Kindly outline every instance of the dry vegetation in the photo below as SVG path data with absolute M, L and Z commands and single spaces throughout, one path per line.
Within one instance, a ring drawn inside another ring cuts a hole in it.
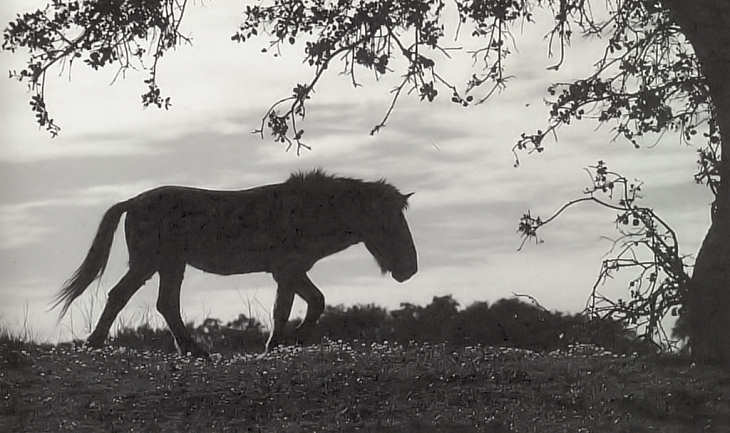
M 540 353 L 522 349 L 473 346 L 454 349 L 441 344 L 379 344 L 326 342 L 320 345 L 283 348 L 259 360 L 254 354 L 214 354 L 208 362 L 160 352 L 114 347 L 94 351 L 69 344 L 54 346 L 27 343 L 5 336 L 0 343 L 0 431 L 31 432 L 54 431 L 93 432 L 101 431 L 378 432 L 725 432 L 730 430 L 730 374 L 714 368 L 697 367 L 682 359 L 653 359 L 613 354 L 591 345 L 572 346 L 568 350 Z

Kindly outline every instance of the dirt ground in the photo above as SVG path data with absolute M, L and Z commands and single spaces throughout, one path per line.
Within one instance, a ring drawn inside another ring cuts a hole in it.
M 142 352 L 121 347 L 94 351 L 71 345 L 0 344 L 0 432 L 99 432 L 104 431 L 183 432 L 600 432 L 730 432 L 730 374 L 715 368 L 695 366 L 685 359 L 648 359 L 635 356 L 618 356 L 590 346 L 575 346 L 567 352 L 538 353 L 511 348 L 471 347 L 455 349 L 442 345 L 349 344 L 328 342 L 318 346 L 283 348 L 259 360 L 254 354 L 214 354 L 209 361 L 155 352 Z

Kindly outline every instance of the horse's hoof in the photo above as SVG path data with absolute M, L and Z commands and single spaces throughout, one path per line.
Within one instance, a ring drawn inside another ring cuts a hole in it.
M 95 349 L 99 349 L 103 347 L 104 345 L 104 340 L 106 339 L 101 339 L 91 336 L 86 340 L 85 345 L 91 348 Z
M 306 346 L 317 343 L 319 341 L 317 337 L 312 335 L 311 333 L 302 333 L 300 334 L 295 336 L 295 344 L 298 346 Z
M 311 326 L 297 327 L 293 333 L 294 340 L 295 344 L 301 346 L 305 346 L 313 344 L 320 340 L 317 335 L 314 331 L 314 326 L 310 325 Z
M 184 356 L 189 356 L 195 358 L 210 359 L 210 354 L 205 350 L 199 347 L 195 346 L 190 346 L 192 347 L 182 348 L 179 351 L 180 354 Z
M 207 351 L 200 349 L 194 349 L 196 350 L 189 351 L 188 354 L 193 357 L 201 359 L 210 360 L 210 355 Z

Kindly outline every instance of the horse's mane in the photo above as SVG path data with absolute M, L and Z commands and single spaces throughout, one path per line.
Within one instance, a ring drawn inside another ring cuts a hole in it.
M 355 190 L 360 192 L 372 200 L 379 200 L 398 204 L 402 209 L 406 209 L 408 205 L 406 197 L 394 186 L 382 178 L 375 181 L 366 181 L 356 178 L 342 177 L 330 174 L 318 168 L 313 170 L 293 172 L 284 184 L 292 186 L 299 186 L 305 188 L 315 188 L 338 187 L 349 190 Z

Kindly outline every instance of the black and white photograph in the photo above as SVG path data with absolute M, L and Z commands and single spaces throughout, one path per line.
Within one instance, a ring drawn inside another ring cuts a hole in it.
M 5 0 L 0 5 L 0 177 L 0 432 L 276 432 L 289 433 L 730 432 L 730 16 L 730 2 L 720 0 Z

